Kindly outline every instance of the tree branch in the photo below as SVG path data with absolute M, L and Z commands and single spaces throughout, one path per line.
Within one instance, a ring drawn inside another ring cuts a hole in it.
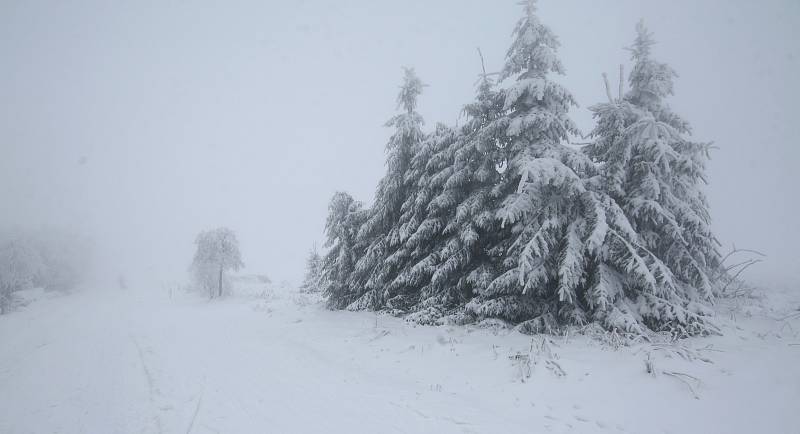
M 608 78 L 608 74 L 604 73 L 602 75 L 604 82 L 606 92 L 609 103 L 613 104 L 614 100 L 611 93 L 610 86 Z

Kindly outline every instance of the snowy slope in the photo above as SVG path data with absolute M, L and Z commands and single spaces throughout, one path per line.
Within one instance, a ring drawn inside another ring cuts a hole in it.
M 725 336 L 686 341 L 686 347 L 714 349 L 697 352 L 714 362 L 690 361 L 647 344 L 619 348 L 585 337 L 557 337 L 542 346 L 545 339 L 501 331 L 455 327 L 416 327 L 399 319 L 364 313 L 327 311 L 307 296 L 271 286 L 211 303 L 193 294 L 139 291 L 99 290 L 40 300 L 15 313 L 0 318 L 0 433 L 355 433 L 538 433 L 542 432 L 613 433 L 794 433 L 800 427 L 800 319 L 778 320 L 800 305 L 789 293 L 774 299 L 777 309 L 764 304 L 733 315 L 722 305 Z M 696 398 L 687 385 L 671 375 L 649 376 L 644 361 L 649 349 L 656 370 L 690 374 L 702 382 L 694 385 Z

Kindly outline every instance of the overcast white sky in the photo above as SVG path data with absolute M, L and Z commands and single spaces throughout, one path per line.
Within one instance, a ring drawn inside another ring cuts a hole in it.
M 325 1 L 79 1 L 1 1 L 0 11 L 0 224 L 56 224 L 83 229 L 95 238 L 98 259 L 109 272 L 132 274 L 144 267 L 160 273 L 185 273 L 198 230 L 224 224 L 238 232 L 248 270 L 298 282 L 302 274 L 306 251 L 321 240 L 328 199 L 335 190 L 346 190 L 368 203 L 383 172 L 384 146 L 390 131 L 381 126 L 392 114 L 402 65 L 414 66 L 428 85 L 419 105 L 430 129 L 437 121 L 455 123 L 462 105 L 471 100 L 479 63 L 475 48 L 481 46 L 491 70 L 500 68 L 520 8 L 512 1 L 485 0 Z M 659 41 L 655 54 L 681 73 L 672 107 L 695 125 L 695 139 L 717 142 L 708 187 L 715 227 L 723 243 L 764 250 L 771 258 L 757 273 L 781 281 L 800 281 L 798 194 L 800 164 L 798 108 L 800 97 L 800 2 L 793 0 L 746 1 L 742 0 L 540 0 L 540 17 L 560 36 L 567 75 L 561 79 L 582 105 L 571 113 L 586 133 L 593 127 L 587 107 L 605 98 L 599 73 L 614 71 L 629 56 L 622 48 L 632 41 L 636 20 L 644 18 Z

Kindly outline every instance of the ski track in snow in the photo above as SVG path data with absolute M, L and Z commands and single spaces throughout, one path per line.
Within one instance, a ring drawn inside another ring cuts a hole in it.
M 156 408 L 156 396 L 159 391 L 155 388 L 153 376 L 147 366 L 141 346 L 134 336 L 130 338 L 136 347 L 138 356 L 141 363 L 142 372 L 147 382 L 149 399 L 154 408 Z M 156 430 L 159 434 L 163 433 L 161 420 L 158 414 L 154 413 L 153 419 Z
M 645 373 L 641 346 L 612 351 L 585 337 L 551 338 L 550 356 L 530 351 L 542 342 L 540 337 L 459 327 L 417 327 L 395 318 L 365 313 L 331 312 L 288 291 L 263 297 L 232 297 L 211 302 L 187 293 L 170 298 L 163 294 L 144 291 L 95 291 L 39 300 L 21 311 L 0 318 L 0 433 L 264 433 L 368 432 L 395 433 L 712 433 L 795 432 L 800 423 L 797 406 L 800 401 L 800 320 L 780 321 L 781 310 L 749 309 L 723 320 L 726 336 L 686 341 L 695 348 L 713 344 L 712 364 L 662 357 L 656 359 L 657 368 L 691 375 L 701 380 L 695 398 L 681 381 L 664 374 L 654 378 Z M 785 307 L 798 306 L 798 296 L 777 302 Z

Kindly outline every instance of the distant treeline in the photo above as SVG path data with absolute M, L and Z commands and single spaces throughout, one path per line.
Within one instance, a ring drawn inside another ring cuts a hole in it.
M 0 313 L 5 313 L 15 305 L 14 294 L 21 290 L 36 287 L 52 290 L 69 290 L 85 279 L 90 259 L 90 244 L 87 239 L 71 232 L 53 228 L 41 228 L 36 230 L 24 229 L 10 229 L 0 230 Z

